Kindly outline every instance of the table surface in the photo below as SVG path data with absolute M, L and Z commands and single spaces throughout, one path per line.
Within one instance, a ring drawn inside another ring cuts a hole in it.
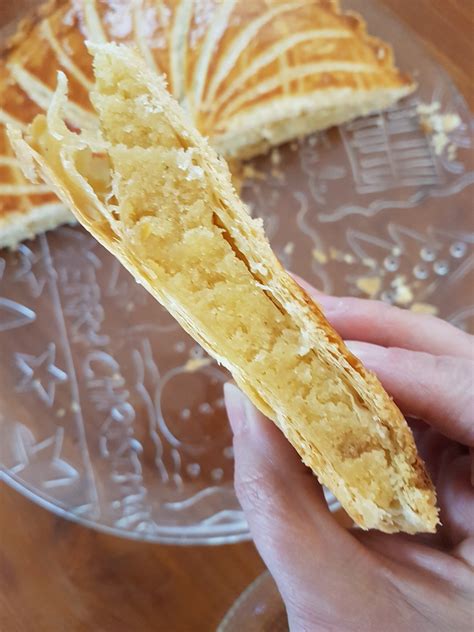
M 153 630 L 172 632 L 211 632 L 241 591 L 264 570 L 264 566 L 251 543 L 218 547 L 176 547 L 144 544 L 101 534 L 60 519 L 35 505 L 1 483 L 0 488 L 0 631 L 5 632 L 54 632 L 90 630 L 97 632 L 145 632 Z M 379 0 L 416 32 L 431 52 L 448 71 L 472 108 L 474 104 L 472 69 L 474 57 L 474 0 Z M 12 8 L 28 4 L 28 0 L 0 3 L 0 26 L 7 21 Z

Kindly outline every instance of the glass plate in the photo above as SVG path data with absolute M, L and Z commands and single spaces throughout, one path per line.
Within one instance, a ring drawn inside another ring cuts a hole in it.
M 272 577 L 268 572 L 264 572 L 246 588 L 233 604 L 217 628 L 216 632 L 253 632 L 289 632 L 286 610 L 277 587 Z
M 61 515 L 108 532 L 139 539 L 172 543 L 233 543 L 250 537 L 232 487 L 233 459 L 230 434 L 223 405 L 222 386 L 227 377 L 120 265 L 80 228 L 65 227 L 21 245 L 17 252 L 0 252 L 0 434 L 0 462 L 5 480 L 35 501 Z M 429 56 L 413 34 L 371 0 L 352 0 L 344 5 L 364 13 L 371 31 L 394 43 L 399 67 L 414 73 L 421 86 L 416 94 L 388 111 L 290 144 L 248 165 L 243 195 L 256 215 L 263 216 L 268 234 L 283 264 L 327 292 L 375 297 L 420 311 L 432 311 L 468 330 L 474 326 L 474 303 L 472 295 L 473 243 L 471 201 L 473 180 L 472 121 L 469 110 L 447 75 Z M 431 135 L 421 129 L 418 103 L 439 103 L 440 112 L 457 114 L 460 124 L 449 136 L 449 146 L 437 156 Z

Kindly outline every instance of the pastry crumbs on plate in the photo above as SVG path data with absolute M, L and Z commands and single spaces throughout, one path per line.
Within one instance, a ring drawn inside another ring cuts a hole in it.
M 370 277 L 361 277 L 357 279 L 356 284 L 357 288 L 371 298 L 374 298 L 379 292 L 381 288 L 382 284 L 381 278 L 376 276 Z
M 421 314 L 433 315 L 434 316 L 440 312 L 436 306 L 427 303 L 419 302 L 414 302 L 410 307 L 410 311 Z
M 319 263 L 323 265 L 327 263 L 328 259 L 327 255 L 321 250 L 317 249 L 313 249 L 312 254 L 313 258 Z
M 289 255 L 293 254 L 294 250 L 295 247 L 293 242 L 289 242 L 284 246 L 283 250 L 284 254 Z
M 189 372 L 194 372 L 200 369 L 210 365 L 212 362 L 211 358 L 207 357 L 201 358 L 190 358 L 184 366 L 184 371 Z
M 398 275 L 392 282 L 391 285 L 394 290 L 394 295 L 393 302 L 398 305 L 405 306 L 412 302 L 414 298 L 413 292 L 410 286 L 406 282 L 406 277 L 402 275 Z

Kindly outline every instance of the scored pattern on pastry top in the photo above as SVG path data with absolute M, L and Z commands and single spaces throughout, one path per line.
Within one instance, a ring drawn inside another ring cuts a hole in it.
M 20 217 L 37 212 L 38 217 L 49 215 L 43 228 L 49 228 L 70 218 L 66 211 L 55 209 L 56 199 L 45 186 L 27 183 L 6 137 L 5 124 L 18 125 L 23 128 L 39 113 L 48 107 L 55 89 L 58 69 L 65 72 L 69 81 L 70 99 L 67 114 L 68 124 L 73 128 L 90 128 L 96 126 L 96 117 L 89 100 L 89 92 L 93 84 L 91 61 L 83 40 L 99 42 L 114 40 L 136 45 L 152 68 L 167 75 L 170 89 L 187 109 L 201 132 L 212 138 L 225 150 L 225 143 L 245 130 L 266 125 L 314 106 L 329 107 L 332 95 L 344 92 L 384 89 L 411 90 L 412 83 L 394 68 L 390 46 L 367 35 L 362 21 L 352 15 L 340 13 L 338 3 L 332 0 L 180 0 L 53 0 L 18 32 L 0 62 L 0 226 L 23 221 Z M 29 234 L 41 230 L 31 217 Z
M 84 19 L 88 36 L 95 41 L 115 40 L 137 42 L 147 60 L 156 68 L 167 75 L 171 91 L 190 111 L 201 131 L 212 137 L 219 131 L 229 129 L 231 117 L 243 110 L 246 116 L 250 116 L 250 107 L 260 105 L 267 108 L 277 102 L 281 108 L 284 94 L 296 101 L 300 96 L 313 97 L 328 88 L 352 88 L 393 87 L 411 83 L 394 69 L 390 48 L 378 40 L 366 36 L 362 23 L 354 17 L 337 13 L 336 3 L 320 0 L 259 0 L 249 3 L 238 0 L 225 0 L 221 2 L 199 2 L 195 0 L 184 0 L 158 3 L 154 0 L 142 0 L 135 4 L 132 16 L 123 7 L 119 10 L 109 3 L 97 1 L 88 3 Z

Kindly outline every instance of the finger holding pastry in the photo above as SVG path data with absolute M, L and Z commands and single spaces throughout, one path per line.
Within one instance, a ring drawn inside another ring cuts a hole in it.
M 285 603 L 291 630 L 377 629 L 381 618 L 391 613 L 383 629 L 399 631 L 419 628 L 434 630 L 456 629 L 469 631 L 472 621 L 472 599 L 474 595 L 474 487 L 471 482 L 472 408 L 468 395 L 472 393 L 473 361 L 468 359 L 474 339 L 445 323 L 437 323 L 433 333 L 443 330 L 446 350 L 462 336 L 465 344 L 458 356 L 441 356 L 409 349 L 404 333 L 407 314 L 398 309 L 386 307 L 386 313 L 394 328 L 389 342 L 399 348 L 389 349 L 360 340 L 348 346 L 380 376 L 383 384 L 401 406 L 419 413 L 428 423 L 419 422 L 418 443 L 436 482 L 443 525 L 435 536 L 422 534 L 410 537 L 356 529 L 346 533 L 322 501 L 321 494 L 308 479 L 296 454 L 279 434 L 232 384 L 226 386 L 226 405 L 234 434 L 235 486 L 257 547 L 274 578 Z M 350 309 L 340 309 L 338 314 L 340 327 L 354 337 L 365 331 L 370 340 L 377 328 L 379 303 L 366 301 L 357 308 L 365 316 L 352 321 Z M 416 319 L 424 332 L 423 344 L 429 349 L 429 318 Z M 324 297 L 319 303 L 348 303 L 352 300 Z M 321 295 L 304 282 L 305 290 L 320 300 Z M 412 343 L 416 349 L 419 338 Z

